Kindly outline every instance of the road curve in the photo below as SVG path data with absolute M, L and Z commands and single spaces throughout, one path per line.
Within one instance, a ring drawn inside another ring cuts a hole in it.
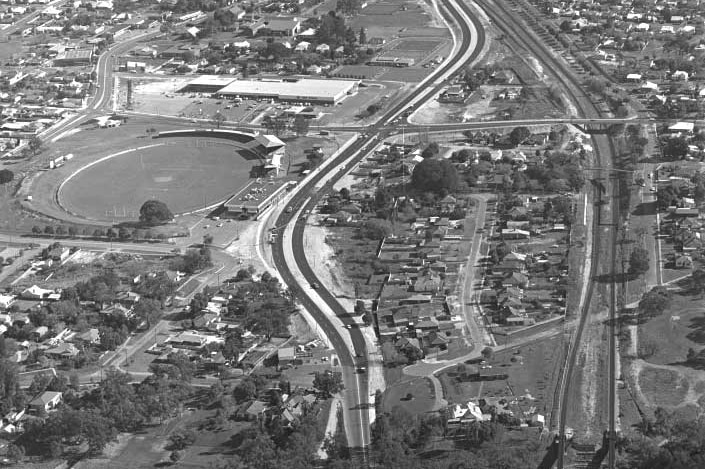
M 290 204 L 299 207 L 309 199 L 303 210 L 313 210 L 321 195 L 331 190 L 333 184 L 376 145 L 384 123 L 404 110 L 421 93 L 427 92 L 427 88 L 419 87 L 391 108 L 373 125 L 367 128 L 369 134 L 362 137 L 348 149 L 340 154 L 327 168 L 305 183 L 291 200 Z M 355 377 L 356 369 L 366 359 L 358 360 L 348 348 L 341 334 L 329 320 L 315 302 L 307 293 L 310 288 L 298 284 L 284 258 L 284 246 L 281 240 L 273 247 L 273 259 L 276 267 L 287 285 L 295 292 L 302 303 L 309 311 L 328 336 L 340 359 L 344 372 L 344 380 L 348 390 L 356 382 Z M 463 22 L 463 14 L 472 20 L 472 29 L 476 32 L 476 47 L 468 57 L 471 62 L 476 58 L 484 45 L 485 35 L 480 22 L 473 14 L 469 7 L 461 3 L 457 5 L 449 0 L 443 0 L 447 10 L 461 30 L 462 38 L 459 54 L 448 60 L 431 76 L 435 78 L 442 77 L 459 64 L 471 44 L 471 26 Z M 350 422 L 350 427 L 361 431 L 348 436 L 349 447 L 363 448 L 369 444 L 369 414 L 367 407 L 370 392 L 366 378 L 360 381 L 360 386 L 351 393 L 355 402 L 346 402 L 347 407 L 361 411 L 349 413 L 356 422 Z M 294 254 L 298 268 L 309 283 L 320 283 L 315 272 L 308 263 L 303 240 L 305 221 L 301 219 L 293 220 L 291 213 L 282 212 L 274 226 L 283 226 L 293 221 L 295 225 L 292 239 Z M 331 293 L 324 289 L 318 289 L 317 294 L 326 304 L 346 325 L 355 323 L 349 312 L 345 310 Z M 354 327 L 350 331 L 355 356 L 367 357 L 365 340 L 360 330 Z M 425 99 L 430 99 L 446 85 L 442 82 L 434 84 L 440 80 L 429 79 L 433 92 L 425 94 Z M 319 191 L 314 188 L 331 170 L 337 172 Z M 341 166 L 349 158 L 349 163 Z M 350 157 L 358 152 L 355 158 Z

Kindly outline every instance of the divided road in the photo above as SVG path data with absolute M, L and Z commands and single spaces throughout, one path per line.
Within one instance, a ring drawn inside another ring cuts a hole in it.
M 354 420 L 348 427 L 360 430 L 346 436 L 350 447 L 362 449 L 362 457 L 366 465 L 366 455 L 364 448 L 370 443 L 369 392 L 366 373 L 356 373 L 358 366 L 365 366 L 367 353 L 365 340 L 349 311 L 345 310 L 333 295 L 325 289 L 319 289 L 315 292 L 346 325 L 351 325 L 350 333 L 354 351 L 348 348 L 341 334 L 307 292 L 314 283 L 321 284 L 307 260 L 303 237 L 306 220 L 293 218 L 295 214 L 282 212 L 274 226 L 284 226 L 292 222 L 296 224 L 293 230 L 292 247 L 297 266 L 310 285 L 298 284 L 285 260 L 284 245 L 281 239 L 273 246 L 273 258 L 275 265 L 285 282 L 315 319 L 330 340 L 341 362 L 345 386 L 348 390 L 359 385 L 359 389 L 353 389 L 344 405 L 361 411 L 349 413 Z M 317 203 L 320 197 L 331 190 L 334 183 L 375 147 L 386 122 L 395 118 L 409 106 L 419 100 L 419 95 L 424 95 L 421 101 L 430 99 L 445 86 L 445 79 L 463 63 L 473 61 L 481 51 L 485 40 L 485 33 L 479 20 L 475 18 L 467 5 L 448 0 L 443 3 L 452 17 L 452 21 L 461 28 L 461 41 L 458 54 L 448 60 L 420 86 L 409 95 L 401 100 L 383 115 L 377 123 L 367 128 L 369 132 L 343 152 L 324 170 L 304 183 L 290 201 L 290 205 L 311 211 Z M 322 180 L 327 180 L 322 188 L 315 189 Z M 366 379 L 357 380 L 355 373 Z M 335 172 L 334 177 L 329 177 L 330 172 Z M 464 18 L 468 18 L 472 24 L 467 23 Z

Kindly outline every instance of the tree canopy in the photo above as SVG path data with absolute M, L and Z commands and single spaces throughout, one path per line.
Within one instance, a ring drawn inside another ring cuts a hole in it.
M 313 384 L 314 388 L 315 388 L 327 395 L 335 394 L 343 390 L 342 374 L 339 372 L 317 372 L 314 377 Z
M 438 193 L 443 191 L 452 192 L 457 189 L 459 180 L 457 171 L 453 164 L 446 160 L 441 160 L 433 158 L 428 158 L 415 166 L 412 175 L 412 181 L 413 187 L 421 191 L 429 191 Z
M 638 276 L 645 274 L 649 268 L 649 260 L 648 251 L 643 248 L 639 247 L 632 250 L 630 254 L 629 261 L 629 273 L 633 275 Z
M 152 225 L 161 224 L 173 220 L 173 215 L 164 202 L 156 200 L 148 200 L 140 207 L 140 221 Z
M 14 172 L 8 169 L 1 169 L 0 172 L 0 185 L 2 185 L 6 184 L 10 182 L 14 179 Z
M 528 128 L 523 126 L 519 126 L 514 128 L 509 135 L 509 139 L 512 145 L 516 147 L 522 143 L 531 136 L 531 132 Z

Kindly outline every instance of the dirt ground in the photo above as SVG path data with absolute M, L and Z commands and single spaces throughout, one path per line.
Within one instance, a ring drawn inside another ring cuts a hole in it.
M 623 377 L 627 387 L 639 410 L 647 415 L 651 415 L 657 406 L 673 410 L 700 414 L 705 406 L 705 370 L 686 362 L 686 355 L 691 347 L 696 353 L 702 350 L 705 343 L 705 334 L 703 326 L 705 322 L 705 311 L 702 307 L 702 298 L 688 295 L 680 295 L 675 293 L 670 308 L 665 313 L 638 326 L 638 334 L 630 334 L 634 343 L 630 343 L 629 354 L 623 354 Z M 624 421 L 623 428 L 628 429 L 636 422 Z M 639 414 L 631 418 L 641 418 Z

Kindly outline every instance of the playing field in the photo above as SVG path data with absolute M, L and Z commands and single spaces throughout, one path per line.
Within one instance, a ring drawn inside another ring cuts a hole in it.
M 256 162 L 246 160 L 238 154 L 236 145 L 228 140 L 196 138 L 174 138 L 160 140 L 148 148 L 130 150 L 114 156 L 104 158 L 76 173 L 65 182 L 58 194 L 60 204 L 70 212 L 91 219 L 120 222 L 138 219 L 139 207 L 147 200 L 156 198 L 166 203 L 173 213 L 178 214 L 206 207 L 225 199 L 242 188 L 249 178 L 251 168 Z

